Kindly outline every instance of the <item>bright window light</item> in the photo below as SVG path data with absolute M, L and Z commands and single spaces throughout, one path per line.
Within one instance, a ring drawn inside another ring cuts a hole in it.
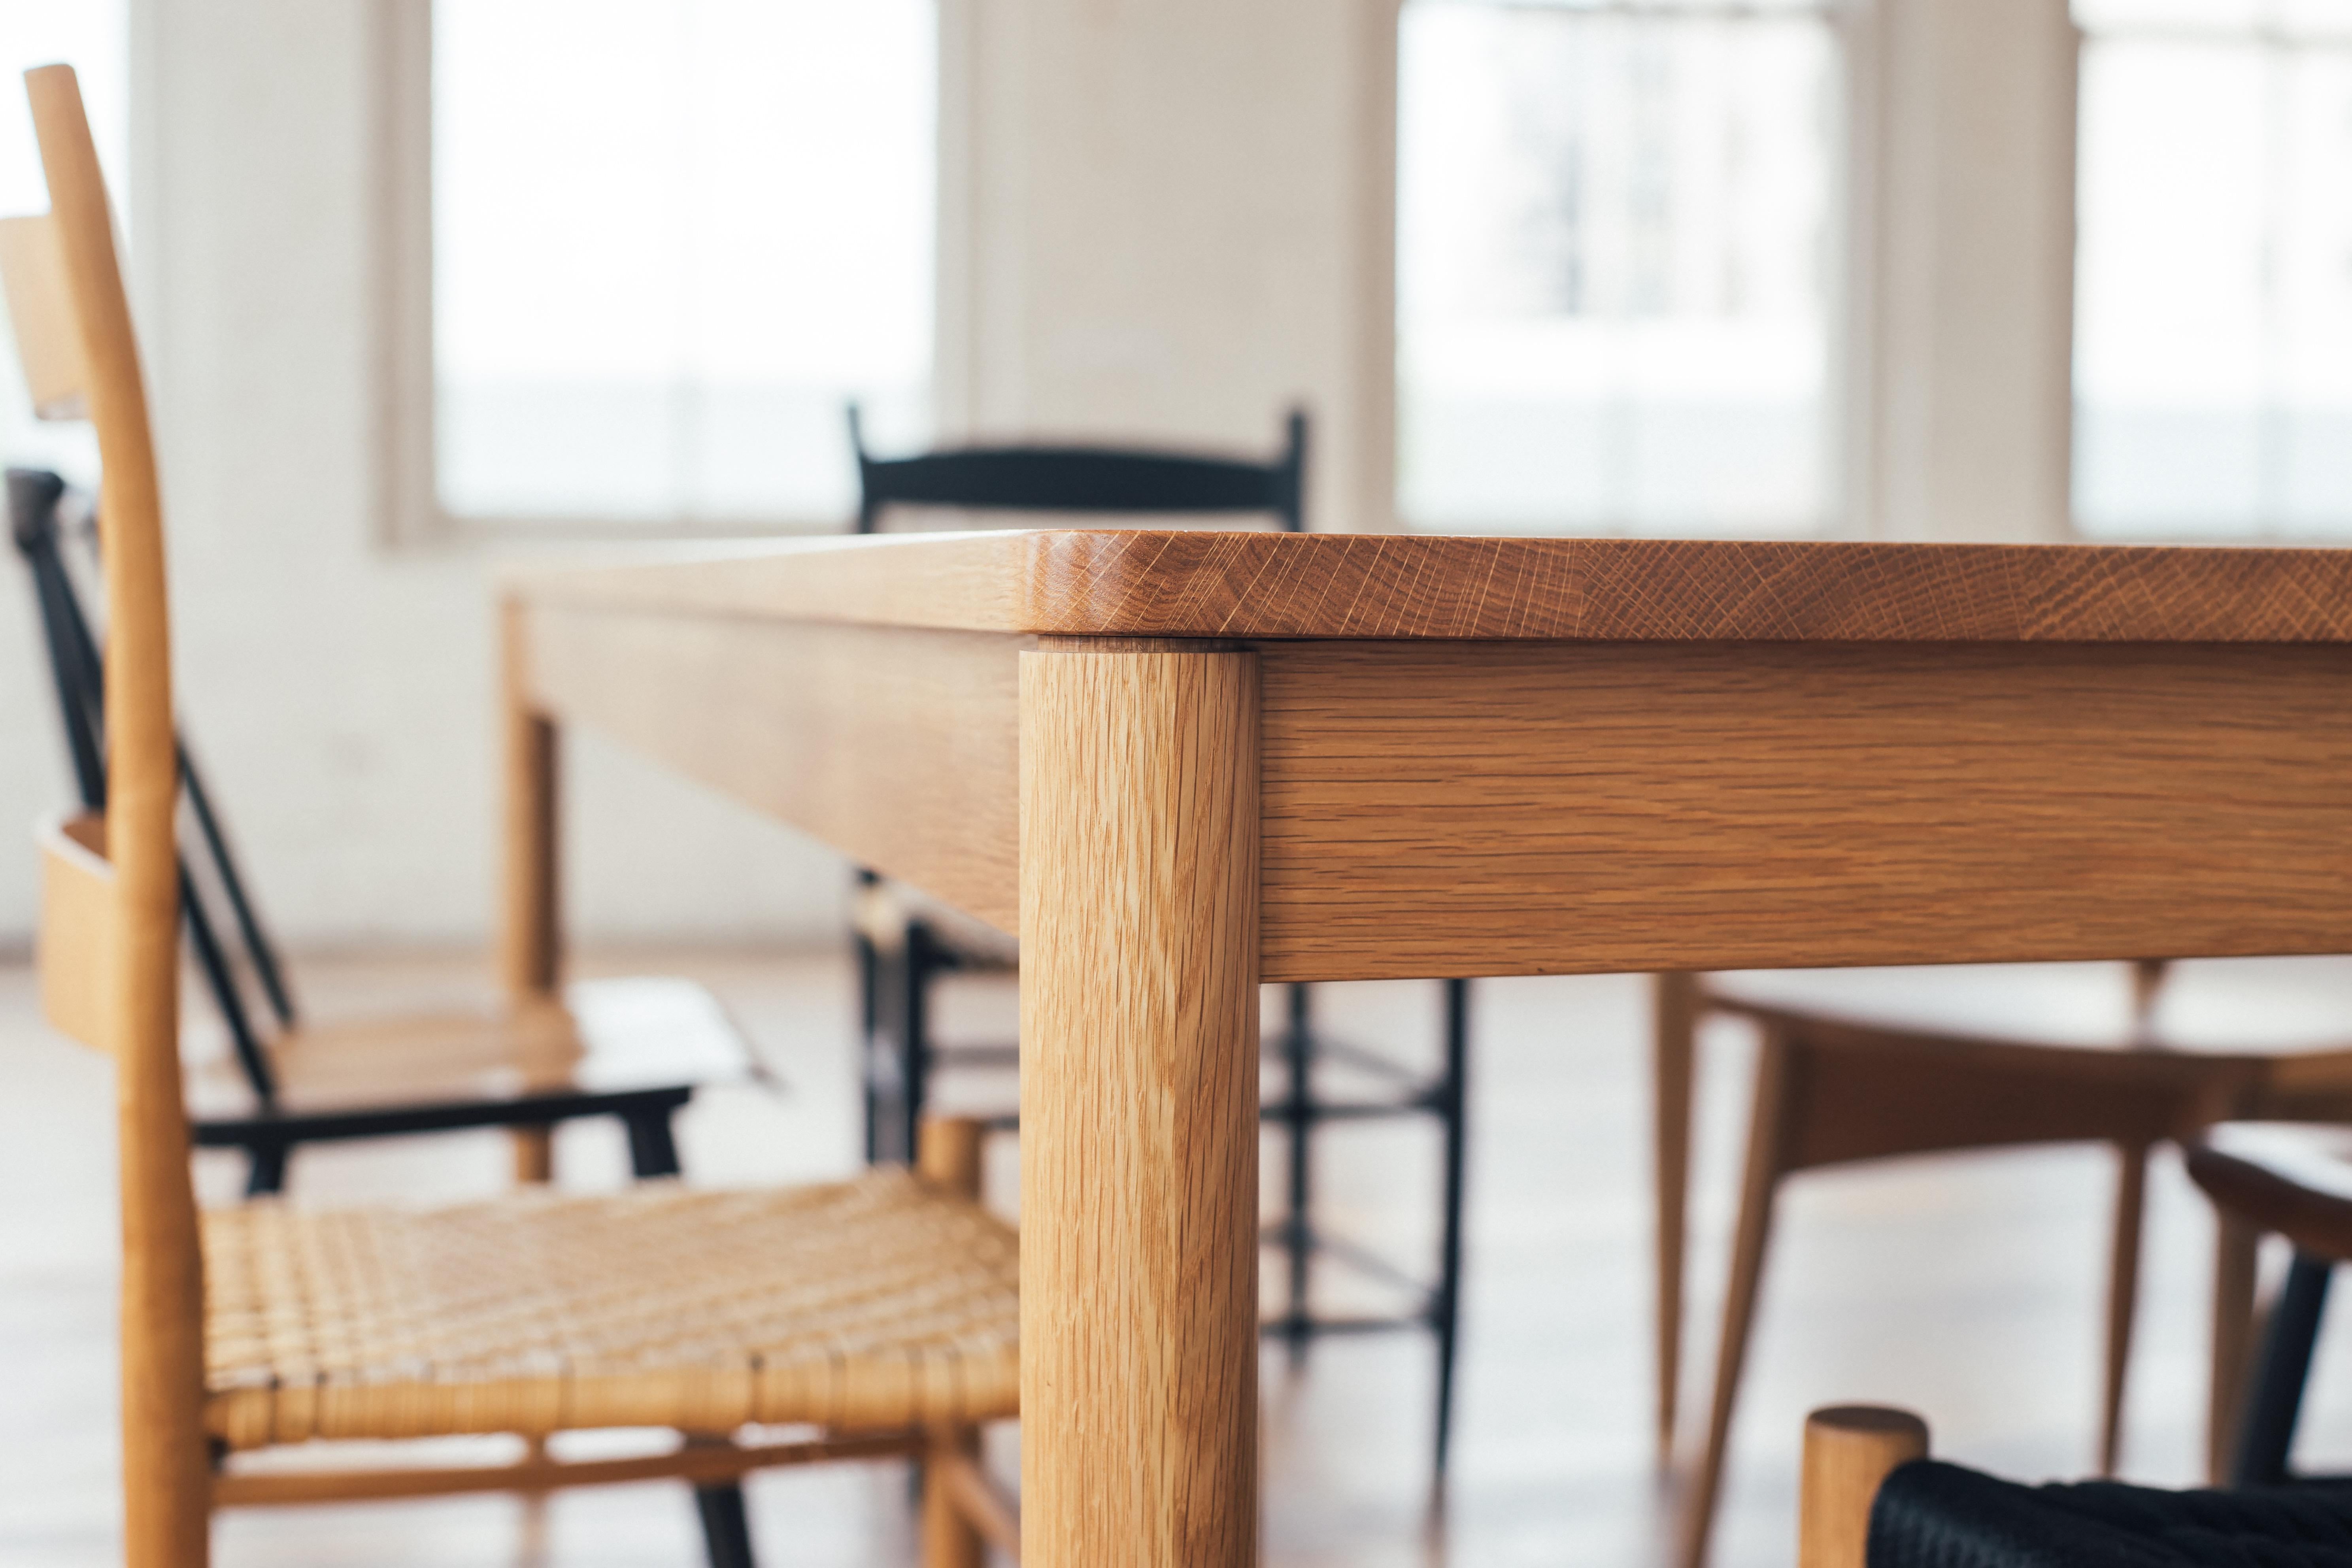
M 128 226 L 127 19 L 125 0 L 0 0 L 0 216 L 43 212 L 49 205 L 23 82 L 23 72 L 36 66 L 64 62 L 75 68 L 120 226 Z M 52 468 L 84 486 L 96 484 L 98 469 L 94 436 L 85 424 L 35 421 L 12 342 L 0 347 L 0 457 L 12 465 Z M 0 337 L 10 330 L 0 310 Z
M 434 285 L 437 483 L 442 507 L 459 519 L 835 526 L 855 504 L 842 407 L 856 397 L 882 440 L 917 440 L 928 426 L 933 256 L 935 19 L 928 0 L 438 0 L 434 36 Z
M 2086 30 L 2081 99 L 2076 324 L 2074 511 L 2080 529 L 2105 537 L 2352 536 L 2352 7 L 2338 0 L 2078 0 L 2075 15 Z
M 1829 309 L 1838 129 L 1834 37 L 1821 6 L 1801 3 L 1597 4 L 1408 0 L 1401 37 L 1399 277 L 1399 512 L 1412 527 L 1449 531 L 1775 533 L 1819 530 L 1832 512 Z

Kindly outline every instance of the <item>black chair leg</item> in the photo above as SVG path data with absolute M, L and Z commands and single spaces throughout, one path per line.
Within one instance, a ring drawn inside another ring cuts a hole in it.
M 740 1483 L 694 1488 L 696 1504 L 704 1534 L 709 1568 L 755 1568 L 745 1502 Z
M 625 1117 L 625 1121 L 635 1177 L 645 1179 L 678 1175 L 682 1172 L 668 1110 Z
M 2288 1459 L 2333 1268 L 2327 1260 L 2297 1251 L 2266 1328 L 2242 1425 L 2232 1484 L 2239 1487 L 2283 1485 L 2289 1480 Z
M 1312 1332 L 1309 1301 L 1311 1284 L 1311 1167 L 1314 1101 L 1312 1075 L 1315 1058 L 1310 990 L 1305 984 L 1292 984 L 1287 994 L 1288 1027 L 1284 1043 L 1289 1081 L 1285 1120 L 1287 1132 L 1287 1215 L 1283 1235 L 1289 1295 L 1285 1321 L 1285 1336 L 1289 1365 L 1295 1370 L 1303 1364 Z
M 898 1068 L 902 1087 L 901 1121 L 897 1132 L 899 1144 L 893 1156 L 911 1164 L 917 1158 L 933 1050 L 929 1036 L 928 1001 L 935 976 L 943 966 L 941 950 L 922 921 L 908 921 L 904 950 L 903 992 L 899 1004 Z
M 1439 1279 L 1433 1312 L 1438 1362 L 1434 1442 L 1434 1473 L 1442 1482 L 1449 1458 L 1459 1316 L 1466 1122 L 1466 1068 L 1470 996 L 1468 980 L 1455 979 L 1445 982 L 1445 1070 L 1439 1095 L 1444 1131 L 1444 1184 L 1442 1252 Z
M 248 1148 L 248 1172 L 245 1195 L 250 1198 L 279 1194 L 283 1190 L 290 1149 L 286 1144 L 255 1144 Z

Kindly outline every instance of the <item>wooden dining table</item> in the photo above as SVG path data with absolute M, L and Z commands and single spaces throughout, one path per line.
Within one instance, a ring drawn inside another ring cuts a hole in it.
M 507 705 L 507 969 L 518 990 L 555 983 L 556 728 L 586 725 L 1021 939 L 1022 1531 L 1031 1568 L 1233 1568 L 1258 1555 L 1258 984 L 1264 982 L 2352 951 L 2352 552 L 2294 550 L 1464 538 L 1049 530 L 669 547 L 617 564 L 509 572 L 502 581 Z

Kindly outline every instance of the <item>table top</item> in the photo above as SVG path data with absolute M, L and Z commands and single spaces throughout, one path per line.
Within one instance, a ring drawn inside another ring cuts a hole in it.
M 1657 641 L 2352 643 L 2352 550 L 1282 534 L 1216 531 L 1050 530 L 786 540 L 654 547 L 604 566 L 510 568 L 506 586 L 533 600 L 624 609 L 1055 636 L 1125 637 Z

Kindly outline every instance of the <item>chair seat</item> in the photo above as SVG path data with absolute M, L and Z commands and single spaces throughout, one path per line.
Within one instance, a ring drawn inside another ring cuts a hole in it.
M 1891 1033 L 1945 1038 L 2116 1050 L 2147 1047 L 2186 1053 L 2289 1055 L 2352 1047 L 2352 963 L 2329 958 L 2182 962 L 2170 966 L 2146 1032 L 2134 1024 L 2130 966 L 2119 963 L 1933 966 L 1712 973 L 1704 982 L 1710 1000 L 1736 1010 L 1797 1018 L 1810 1016 Z
M 450 1012 L 302 1026 L 278 1039 L 270 1049 L 281 1112 L 297 1115 L 400 1104 L 505 1099 L 570 1090 L 605 1092 L 729 1081 L 751 1077 L 754 1068 L 739 1033 L 713 994 L 694 982 L 667 976 L 582 982 L 565 988 L 564 1004 L 522 1010 Z M 223 1039 L 213 1050 L 192 1054 L 186 1097 L 191 1113 L 199 1118 L 250 1116 L 257 1108 Z
M 306 1211 L 273 1201 L 204 1214 L 208 1431 L 235 1449 L 323 1438 L 399 1438 L 491 1431 L 534 1436 L 586 1427 L 656 1426 L 721 1435 L 751 1421 L 860 1429 L 1006 1417 L 1017 1413 L 1018 1247 L 1012 1226 L 897 1168 L 880 1168 L 847 1183 L 762 1192 L 696 1191 L 664 1184 L 594 1197 L 538 1193 L 443 1210 Z

